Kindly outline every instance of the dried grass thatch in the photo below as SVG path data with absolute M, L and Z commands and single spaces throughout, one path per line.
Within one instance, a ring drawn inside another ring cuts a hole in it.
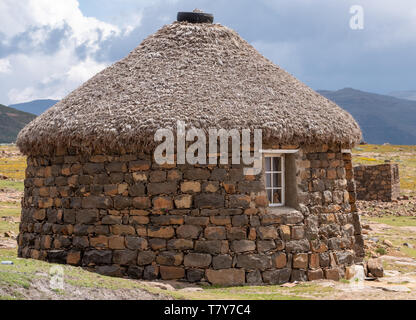
M 265 58 L 235 32 L 219 24 L 193 24 L 176 22 L 165 26 L 145 40 L 125 58 L 96 75 L 57 104 L 26 126 L 19 134 L 17 143 L 21 151 L 27 154 L 45 154 L 53 152 L 58 146 L 76 147 L 86 152 L 94 152 L 98 150 L 114 151 L 124 147 L 153 148 L 153 134 L 160 128 L 175 128 L 177 120 L 185 121 L 187 125 L 206 129 L 211 128 L 262 129 L 265 142 L 273 139 L 278 143 L 301 144 L 338 142 L 352 145 L 361 139 L 360 128 L 350 114 L 314 91 Z

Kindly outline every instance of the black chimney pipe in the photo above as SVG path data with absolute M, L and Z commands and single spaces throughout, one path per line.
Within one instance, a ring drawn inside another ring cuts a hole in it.
M 214 18 L 213 14 L 210 14 L 201 12 L 197 12 L 193 11 L 195 12 L 178 12 L 177 19 L 177 21 L 181 22 L 184 21 L 191 23 L 213 23 L 214 19 Z

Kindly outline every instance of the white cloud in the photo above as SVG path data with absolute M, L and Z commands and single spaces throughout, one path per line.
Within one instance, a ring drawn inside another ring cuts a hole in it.
M 9 81 L 3 81 L 0 94 L 7 95 L 10 103 L 18 103 L 36 99 L 47 98 L 60 99 L 110 64 L 112 62 L 98 62 L 93 59 L 96 52 L 100 50 L 100 44 L 111 37 L 128 34 L 134 28 L 126 22 L 121 28 L 115 25 L 100 21 L 96 18 L 84 16 L 79 7 L 78 0 L 0 0 L 0 35 L 3 34 L 3 44 L 12 44 L 14 39 L 25 32 L 25 44 L 19 44 L 19 49 L 9 54 L 6 59 L 0 60 L 0 73 L 10 73 L 13 67 L 13 73 Z M 44 49 L 43 44 L 48 38 L 53 30 L 59 30 L 64 28 L 68 29 L 67 33 L 54 40 L 54 50 Z M 137 15 L 135 20 L 136 26 L 141 20 Z M 76 51 L 82 48 L 82 56 Z M 26 47 L 35 49 L 27 50 L 22 49 Z
M 11 72 L 11 65 L 9 60 L 7 59 L 0 59 L 0 73 L 6 73 L 6 74 Z
M 84 16 L 79 8 L 79 4 L 77 0 L 2 0 L 0 3 L 0 32 L 4 33 L 7 37 L 11 37 L 32 27 L 48 26 L 52 28 L 57 28 L 61 27 L 66 23 L 73 29 L 73 37 L 77 42 L 82 43 L 89 40 L 97 39 L 98 31 L 102 32 L 104 38 L 112 34 L 121 32 L 118 27 L 98 20 L 96 18 Z

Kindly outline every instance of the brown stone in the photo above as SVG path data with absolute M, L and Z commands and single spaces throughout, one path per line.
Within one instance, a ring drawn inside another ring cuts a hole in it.
M 261 221 L 262 225 L 268 225 L 281 224 L 283 221 L 283 216 L 280 214 L 266 214 L 261 217 Z
M 236 186 L 235 184 L 227 183 L 223 183 L 224 191 L 225 189 L 226 193 L 231 194 L 235 194 L 236 190 Z
M 142 160 L 136 160 L 138 161 L 133 161 L 129 162 L 129 169 L 131 172 L 138 171 L 145 171 L 150 169 L 151 163 L 150 161 Z
M 166 181 L 167 175 L 165 171 L 152 171 L 150 174 L 149 178 L 150 182 L 162 182 Z
M 298 269 L 307 269 L 308 267 L 308 254 L 304 253 L 293 254 L 293 268 Z
M 111 225 L 122 224 L 122 218 L 121 216 L 107 215 L 102 218 L 101 223 L 104 225 Z
M 291 231 L 289 226 L 285 225 L 281 225 L 280 228 L 280 232 L 282 239 L 287 241 L 291 239 Z
M 229 269 L 213 270 L 209 269 L 205 271 L 208 281 L 214 285 L 231 286 L 236 286 L 245 284 L 245 271 L 242 269 Z
M 108 248 L 108 237 L 104 236 L 100 236 L 96 237 L 91 237 L 90 240 L 90 245 L 93 247 L 98 249 L 103 248 Z
M 174 200 L 176 208 L 181 209 L 186 209 L 191 208 L 192 204 L 192 195 L 181 195 L 177 197 Z
M 255 200 L 256 205 L 259 207 L 267 207 L 269 203 L 269 199 L 268 201 L 267 196 L 257 196 Z
M 325 278 L 329 280 L 339 281 L 340 279 L 340 277 L 339 270 L 335 268 L 333 269 L 325 269 L 324 274 L 325 274 Z
M 205 233 L 204 231 L 205 238 L 212 240 L 224 240 L 227 238 L 226 235 L 226 231 L 224 227 L 208 227 L 206 228 L 205 229 Z
M 145 182 L 149 179 L 148 178 L 146 174 L 147 173 L 139 172 L 136 172 L 132 173 L 133 180 L 136 182 Z
M 157 197 L 153 199 L 153 208 L 156 209 L 173 209 L 173 202 L 171 198 L 163 197 Z
M 245 227 L 232 227 L 227 229 L 227 239 L 230 240 L 243 240 L 247 238 L 247 228 Z
M 142 237 L 146 237 L 147 235 L 147 227 L 142 225 L 138 225 L 136 226 L 135 227 L 136 231 L 138 236 Z
M 149 183 L 147 186 L 147 190 L 149 195 L 163 194 L 167 194 L 176 193 L 177 189 L 177 183 L 175 182 L 164 182 L 162 183 Z M 138 195 L 144 194 L 144 188 L 141 194 L 137 194 Z M 134 196 L 136 196 L 136 195 L 135 193 Z
M 137 262 L 138 265 L 141 266 L 151 264 L 155 259 L 156 255 L 154 252 L 150 251 L 142 251 L 138 253 Z
M 160 270 L 161 278 L 164 280 L 170 280 L 181 279 L 185 277 L 185 272 L 184 268 L 169 266 L 160 266 Z
M 166 239 L 171 238 L 175 235 L 175 231 L 173 227 L 154 227 L 154 226 L 148 228 L 148 236 L 151 237 L 158 238 L 162 238 Z
M 200 182 L 192 181 L 186 181 L 181 184 L 181 191 L 185 193 L 196 193 L 201 192 L 201 184 Z
M 285 253 L 277 253 L 272 256 L 272 260 L 273 266 L 280 269 L 281 268 L 285 268 L 287 264 L 287 257 Z
M 211 263 L 212 259 L 211 255 L 207 254 L 199 253 L 190 253 L 185 256 L 184 261 L 184 265 L 187 267 L 208 267 Z
M 257 231 L 260 238 L 264 240 L 269 239 L 277 239 L 278 237 L 277 229 L 275 227 L 271 226 L 263 227 L 259 227 Z
M 167 179 L 169 181 L 177 181 L 182 179 L 182 175 L 180 171 L 176 170 L 171 170 L 168 172 Z
M 43 221 L 46 217 L 46 211 L 43 209 L 39 210 L 34 211 L 33 216 L 33 218 L 39 221 Z
M 152 238 L 150 239 L 149 240 L 149 246 L 150 246 L 152 250 L 158 250 L 165 249 L 166 247 L 166 240 L 164 239 L 156 238 Z
M 220 226 L 230 225 L 231 223 L 231 218 L 228 216 L 211 216 L 210 218 L 210 222 L 213 224 Z
M 236 253 L 239 253 L 253 251 L 256 249 L 256 244 L 254 241 L 246 240 L 236 240 L 231 242 L 231 250 Z
M 167 265 L 171 266 L 173 265 L 178 266 L 182 264 L 183 258 L 183 253 L 180 253 L 172 251 L 162 251 L 156 258 L 156 262 L 161 265 Z
M 107 157 L 103 155 L 95 155 L 90 157 L 89 161 L 93 163 L 102 163 L 107 161 Z
M 367 263 L 367 267 L 369 272 L 375 277 L 379 278 L 384 276 L 384 272 L 382 264 L 379 260 L 375 259 L 369 259 Z
M 250 240 L 256 240 L 257 236 L 256 228 L 250 228 L 248 238 Z
M 44 209 L 49 208 L 53 206 L 53 199 L 51 198 L 43 198 L 39 199 L 38 203 L 38 207 L 42 209 Z
M 232 208 L 242 208 L 244 209 L 249 207 L 251 200 L 250 196 L 246 195 L 231 195 L 230 197 L 230 201 L 229 206 Z
M 143 278 L 146 280 L 155 280 L 158 278 L 159 272 L 159 266 L 151 265 L 150 266 L 146 266 L 144 269 Z
M 219 187 L 219 183 L 217 182 L 210 182 L 212 181 L 204 183 L 202 188 L 204 192 L 211 192 L 213 193 L 218 191 Z
M 309 255 L 309 267 L 310 269 L 314 269 L 319 268 L 320 264 L 319 254 L 315 253 Z
M 170 239 L 167 245 L 168 249 L 181 250 L 192 250 L 194 247 L 194 243 L 192 240 L 182 239 L 172 239 L 171 241 Z
M 79 265 L 81 261 L 81 253 L 78 251 L 69 251 L 67 255 L 67 261 L 66 259 L 67 264 L 74 265 Z
M 309 281 L 320 280 L 324 278 L 324 275 L 322 269 L 317 269 L 313 270 L 308 270 L 307 275 L 308 275 L 308 279 Z
M 203 193 L 195 196 L 194 201 L 196 209 L 197 208 L 223 208 L 225 200 L 224 195 L 219 194 L 215 193 Z
M 125 249 L 125 238 L 120 236 L 113 236 L 109 238 L 109 243 L 108 245 L 109 249 Z
M 134 208 L 141 209 L 147 209 L 151 207 L 151 203 L 149 198 L 147 197 L 134 197 L 133 200 L 132 204 Z
M 130 215 L 133 216 L 148 216 L 149 214 L 149 212 L 144 210 L 130 210 Z
M 304 238 L 305 237 L 305 233 L 304 228 L 303 226 L 293 226 L 291 229 L 291 238 L 295 240 L 299 240 Z
M 196 239 L 198 238 L 201 231 L 202 230 L 201 227 L 193 225 L 181 225 L 183 226 L 179 226 L 176 231 L 178 236 L 178 237 L 188 239 Z
M 133 225 L 140 224 L 144 225 L 149 224 L 150 220 L 151 219 L 147 216 L 133 216 L 129 218 L 129 224 Z
M 133 226 L 125 225 L 114 225 L 110 227 L 111 231 L 112 234 L 117 235 L 135 235 L 136 233 L 135 229 Z

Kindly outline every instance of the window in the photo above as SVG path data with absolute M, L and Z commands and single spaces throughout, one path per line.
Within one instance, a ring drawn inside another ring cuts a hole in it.
M 265 171 L 266 189 L 269 202 L 271 206 L 285 206 L 285 189 L 284 184 L 285 180 L 284 169 L 284 156 L 281 155 L 277 156 L 265 156 Z

